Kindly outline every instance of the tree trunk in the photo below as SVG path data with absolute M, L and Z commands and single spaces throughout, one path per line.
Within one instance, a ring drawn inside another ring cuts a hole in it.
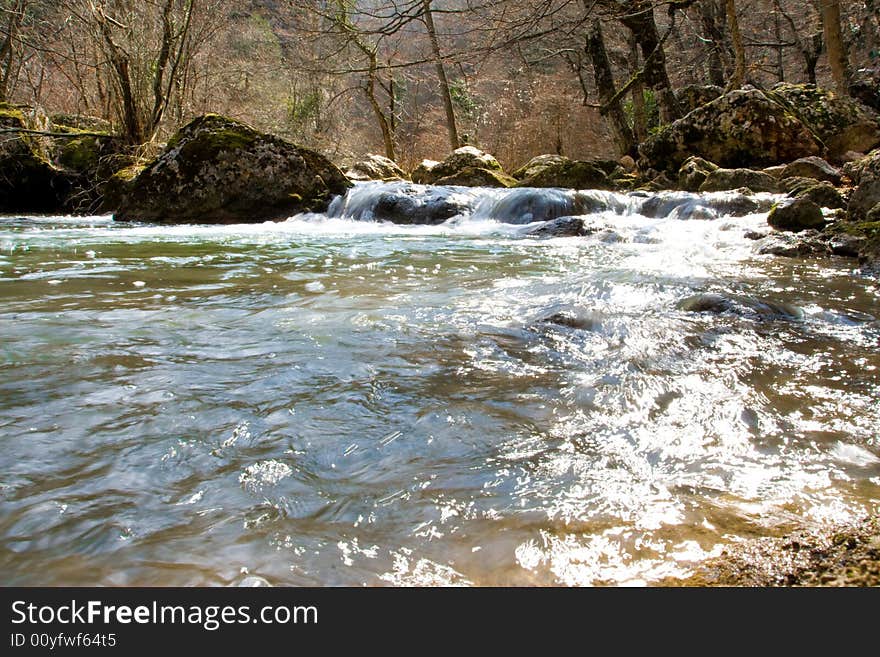
M 394 136 L 392 126 L 382 109 L 376 97 L 375 86 L 377 71 L 377 61 L 375 53 L 371 51 L 370 55 L 368 75 L 366 84 L 364 90 L 382 134 L 385 156 L 395 162 L 395 153 Z
M 821 0 L 820 7 L 825 43 L 835 89 L 841 95 L 848 95 L 850 78 L 846 47 L 841 34 L 840 9 L 840 0 Z
M 682 115 L 670 82 L 666 66 L 665 55 L 654 17 L 652 4 L 644 0 L 632 0 L 626 4 L 625 14 L 618 18 L 633 34 L 639 44 L 644 62 L 644 80 L 648 87 L 654 91 L 660 110 L 662 123 L 671 123 Z
M 734 71 L 726 87 L 726 91 L 728 91 L 742 87 L 745 76 L 745 52 L 741 33 L 740 32 L 736 9 L 735 0 L 725 0 L 725 5 L 727 20 L 730 32 L 735 58 L 735 66 Z
M 639 81 L 632 85 L 631 95 L 633 110 L 633 135 L 636 143 L 640 143 L 644 142 L 648 135 L 647 114 L 644 93 L 644 85 Z M 638 44 L 631 32 L 628 36 L 629 56 L 629 66 L 631 75 L 635 75 L 640 69 Z
M 18 31 L 24 18 L 24 13 L 27 6 L 27 0 L 17 0 L 8 11 L 9 18 L 7 24 L 6 36 L 0 44 L 0 66 L 2 66 L 2 75 L 0 75 L 0 102 L 5 101 L 7 96 L 14 66 L 15 50 L 15 42 L 18 37 Z
M 449 139 L 452 150 L 459 148 L 460 144 L 457 128 L 453 102 L 449 84 L 444 65 L 440 46 L 435 27 L 431 5 L 431 0 L 422 0 L 423 10 L 423 16 L 430 42 L 446 117 L 446 122 Z
M 593 66 L 595 81 L 603 107 L 603 113 L 610 121 L 616 146 L 621 154 L 633 154 L 635 150 L 633 136 L 621 107 L 619 100 L 613 100 L 617 93 L 609 59 L 605 45 L 600 22 L 595 19 L 587 32 L 585 51 Z
M 718 23 L 719 11 L 716 0 L 703 0 L 700 7 L 702 28 L 705 34 L 705 38 L 711 41 L 707 55 L 708 74 L 711 84 L 722 87 L 725 85 L 725 73 L 721 54 L 723 35 Z

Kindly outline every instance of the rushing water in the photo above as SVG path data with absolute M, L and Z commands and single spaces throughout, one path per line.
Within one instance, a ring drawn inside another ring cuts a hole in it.
M 733 541 L 862 516 L 880 500 L 880 330 L 877 281 L 859 275 L 852 260 L 789 260 L 757 255 L 745 232 L 766 226 L 764 213 L 725 217 L 725 197 L 680 197 L 647 198 L 600 195 L 601 207 L 587 203 L 596 232 L 586 237 L 543 239 L 523 237 L 523 226 L 494 222 L 504 191 L 454 190 L 471 210 L 439 226 L 400 226 L 370 221 L 370 198 L 382 187 L 360 186 L 327 216 L 301 216 L 278 224 L 178 227 L 116 224 L 108 217 L 0 218 L 0 571 L 5 585 L 315 585 L 458 584 L 493 585 L 640 583 L 680 574 Z M 707 292 L 734 300 L 718 312 L 686 310 L 682 300 Z

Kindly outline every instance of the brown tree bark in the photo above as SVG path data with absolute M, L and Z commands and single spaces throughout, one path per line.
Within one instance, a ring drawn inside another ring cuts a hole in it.
M 602 112 L 609 119 L 616 146 L 621 154 L 634 154 L 635 148 L 632 131 L 627 122 L 619 101 L 615 97 L 617 93 L 609 59 L 605 45 L 600 22 L 595 19 L 587 32 L 585 50 L 588 57 L 592 63 L 595 81 L 603 107 Z
M 631 94 L 631 98 L 633 109 L 633 136 L 636 143 L 642 143 L 648 137 L 647 112 L 644 94 L 644 85 L 639 81 L 632 84 Z M 640 70 L 640 66 L 638 44 L 634 36 L 630 33 L 627 38 L 629 49 L 629 66 L 631 75 L 635 75 Z
M 721 55 L 723 44 L 723 30 L 720 24 L 720 14 L 722 14 L 718 5 L 718 0 L 703 0 L 700 6 L 700 15 L 702 28 L 706 38 L 709 42 L 706 62 L 710 81 L 714 85 L 724 87 L 726 78 L 723 61 Z
M 638 42 L 644 62 L 644 80 L 646 85 L 653 90 L 660 109 L 662 123 L 671 123 L 682 115 L 668 76 L 665 55 L 653 13 L 653 4 L 647 0 L 628 0 L 618 9 L 624 11 L 618 17 L 622 24 L 632 32 Z
M 735 57 L 735 67 L 726 87 L 726 91 L 742 87 L 744 81 L 746 65 L 745 58 L 745 51 L 738 21 L 735 0 L 725 0 L 725 7 L 726 15 Z
M 453 101 L 436 30 L 433 18 L 433 12 L 431 6 L 431 0 L 422 0 L 423 18 L 428 34 L 440 89 L 441 98 L 443 103 L 449 140 L 452 150 L 458 149 L 461 144 L 458 133 Z
M 846 48 L 841 32 L 840 5 L 839 0 L 820 0 L 820 8 L 826 49 L 835 89 L 840 95 L 849 95 L 850 74 Z

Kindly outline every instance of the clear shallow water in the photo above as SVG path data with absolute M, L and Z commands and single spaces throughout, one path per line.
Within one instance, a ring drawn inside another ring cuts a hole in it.
M 877 281 L 856 276 L 851 260 L 799 261 L 755 255 L 744 233 L 765 224 L 764 214 L 704 221 L 646 217 L 617 208 L 592 217 L 611 228 L 583 238 L 523 239 L 520 228 L 477 218 L 434 227 L 406 227 L 313 216 L 257 226 L 156 226 L 115 224 L 108 218 L 0 218 L 0 570 L 6 585 L 236 585 L 255 575 L 277 585 L 472 584 L 478 585 L 637 584 L 686 572 L 696 562 L 741 538 L 781 534 L 795 526 L 861 517 L 880 501 L 880 292 Z M 678 301 L 706 291 L 793 303 L 806 311 L 801 321 L 755 314 L 684 312 Z M 558 312 L 575 318 L 574 327 L 541 321 Z

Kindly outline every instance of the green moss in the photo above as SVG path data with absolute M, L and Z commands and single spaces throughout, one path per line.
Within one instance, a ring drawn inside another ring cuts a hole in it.
M 22 125 L 24 124 L 25 120 L 24 114 L 19 106 L 12 105 L 8 103 L 0 103 L 0 120 L 13 120 L 18 122 Z
M 61 148 L 58 161 L 62 166 L 79 172 L 83 172 L 93 170 L 97 168 L 100 156 L 100 145 L 95 137 L 82 137 L 80 138 L 66 140 L 66 142 Z

